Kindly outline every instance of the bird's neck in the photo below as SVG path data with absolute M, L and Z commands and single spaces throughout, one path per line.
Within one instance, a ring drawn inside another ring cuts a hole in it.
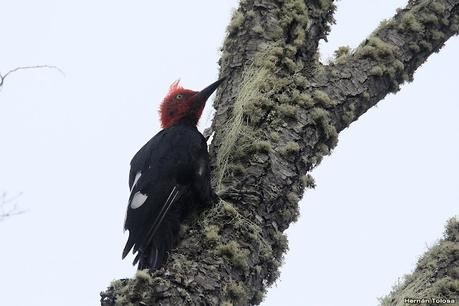
M 163 128 L 167 128 L 175 126 L 184 126 L 192 128 L 196 128 L 199 120 L 200 119 L 195 116 L 195 114 L 188 114 L 180 118 L 174 118 L 162 123 Z

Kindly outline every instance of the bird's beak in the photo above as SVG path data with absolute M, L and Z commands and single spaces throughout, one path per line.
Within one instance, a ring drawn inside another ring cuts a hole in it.
M 208 86 L 196 94 L 195 97 L 194 101 L 198 102 L 199 104 L 205 102 L 212 94 L 225 79 L 225 77 L 222 78 Z

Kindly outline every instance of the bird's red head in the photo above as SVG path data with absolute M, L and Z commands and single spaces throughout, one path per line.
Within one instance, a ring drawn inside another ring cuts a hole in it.
M 168 128 L 176 124 L 181 123 L 193 126 L 196 126 L 200 118 L 206 102 L 208 98 L 224 80 L 224 77 L 199 92 L 188 89 L 185 89 L 180 85 L 178 80 L 171 85 L 168 93 L 160 105 L 160 119 L 162 128 Z

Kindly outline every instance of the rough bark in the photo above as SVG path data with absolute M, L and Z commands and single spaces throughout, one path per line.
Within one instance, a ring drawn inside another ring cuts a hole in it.
M 167 265 L 151 274 L 139 272 L 135 279 L 115 281 L 102 295 L 102 305 L 126 305 L 130 303 L 143 305 L 242 305 L 259 304 L 267 287 L 277 279 L 283 255 L 287 248 L 287 240 L 283 232 L 298 217 L 298 203 L 305 187 L 314 187 L 314 181 L 308 173 L 336 145 L 338 133 L 358 118 L 387 94 L 398 90 L 400 84 L 411 79 L 415 70 L 434 52 L 438 51 L 447 39 L 459 31 L 459 0 L 413 0 L 390 20 L 386 21 L 354 51 L 340 47 L 334 61 L 324 66 L 318 59 L 317 48 L 319 40 L 325 38 L 333 21 L 334 3 L 329 0 L 304 1 L 296 0 L 246 0 L 241 2 L 229 26 L 220 63 L 221 73 L 229 78 L 218 92 L 214 105 L 216 112 L 212 126 L 215 134 L 210 148 L 215 189 L 221 194 L 222 200 L 192 224 L 184 227 L 182 241 L 171 253 Z
M 381 306 L 403 306 L 409 304 L 444 305 L 451 304 L 456 306 L 459 301 L 459 223 L 457 219 L 453 218 L 447 224 L 443 239 L 436 244 L 419 259 L 415 270 L 411 275 L 406 275 L 401 283 L 394 287 L 393 291 L 387 296 L 381 299 Z

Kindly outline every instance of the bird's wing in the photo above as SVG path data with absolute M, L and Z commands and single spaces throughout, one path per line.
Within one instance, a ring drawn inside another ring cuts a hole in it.
M 147 169 L 152 153 L 157 150 L 161 148 L 160 144 L 163 139 L 165 135 L 165 131 L 163 130 L 158 133 L 152 138 L 136 153 L 132 159 L 130 164 L 131 166 L 129 176 L 129 187 L 132 192 L 133 187 L 140 177 L 141 173 Z
M 174 131 L 160 132 L 147 143 L 134 157 L 131 162 L 131 168 L 129 182 L 131 192 L 128 203 L 124 228 L 129 231 L 129 237 L 123 252 L 123 259 L 132 248 L 134 248 L 134 252 L 144 247 L 147 247 L 157 233 L 167 214 L 174 205 L 189 189 L 190 185 L 181 181 L 178 177 L 182 177 L 174 170 L 176 161 L 186 161 L 186 158 L 177 154 L 184 154 L 182 150 L 176 150 L 176 145 Z

